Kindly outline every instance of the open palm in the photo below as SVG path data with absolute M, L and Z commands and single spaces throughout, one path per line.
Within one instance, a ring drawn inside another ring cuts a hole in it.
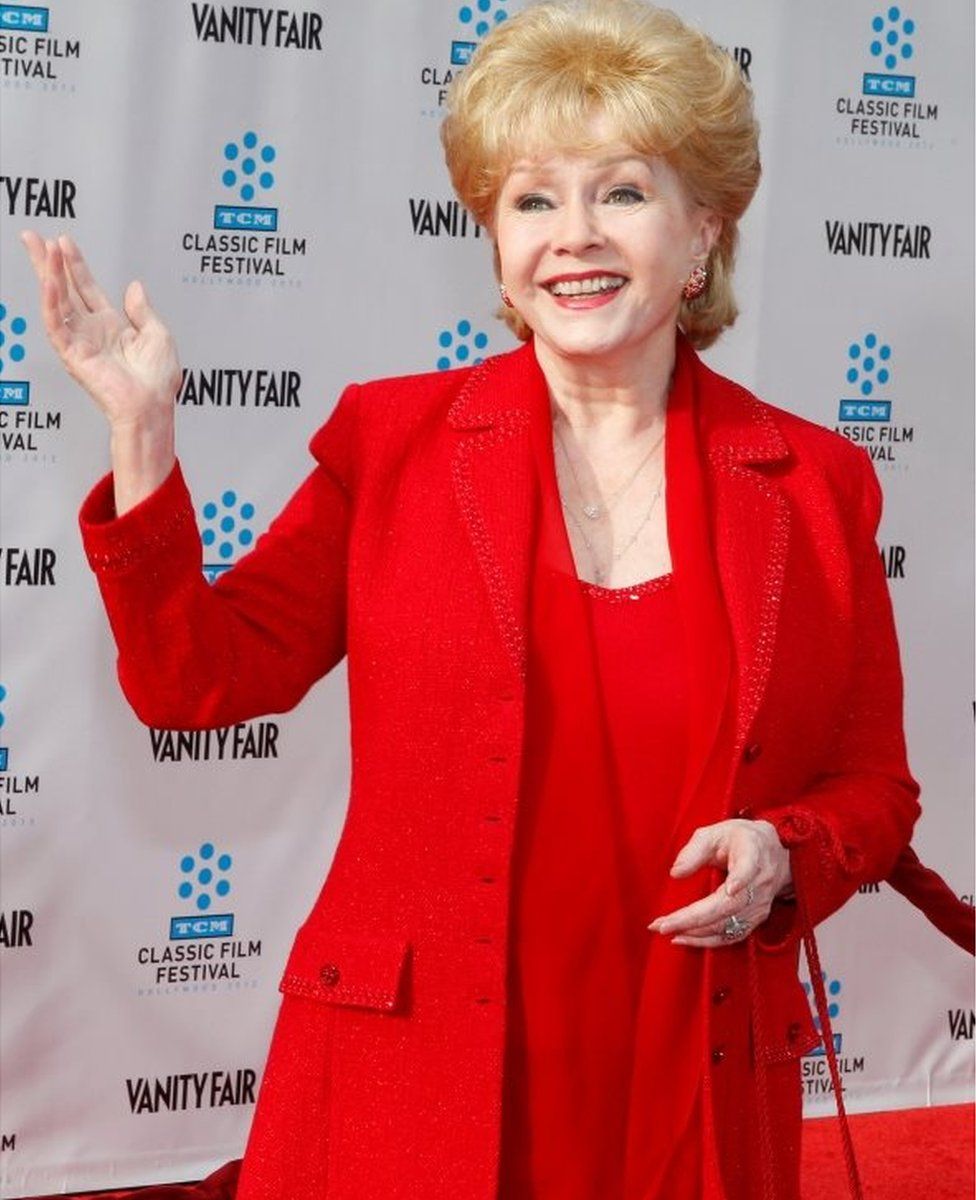
M 95 280 L 76 244 L 66 236 L 46 241 L 30 230 L 21 234 L 40 285 L 42 316 L 48 339 L 70 375 L 91 394 L 114 428 L 170 413 L 182 376 L 174 342 L 166 327 L 152 309 L 141 283 L 133 282 L 127 287 L 121 312 L 114 308 Z

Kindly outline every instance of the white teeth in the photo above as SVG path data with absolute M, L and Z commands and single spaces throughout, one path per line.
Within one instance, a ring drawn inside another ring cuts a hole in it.
M 606 275 L 592 277 L 585 279 L 558 281 L 548 286 L 552 294 L 568 296 L 593 294 L 620 289 L 626 281 L 623 277 Z

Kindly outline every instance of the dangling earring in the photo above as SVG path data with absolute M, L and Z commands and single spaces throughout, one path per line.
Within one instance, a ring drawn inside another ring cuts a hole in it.
M 682 294 L 685 301 L 692 301 L 704 293 L 708 284 L 708 270 L 703 264 L 697 264 L 692 270 L 683 288 Z
M 506 286 L 502 283 L 498 285 L 502 301 L 508 308 L 513 308 L 514 306 L 507 292 Z

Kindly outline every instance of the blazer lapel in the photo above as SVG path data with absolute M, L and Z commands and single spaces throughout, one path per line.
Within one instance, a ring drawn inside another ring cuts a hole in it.
M 533 536 L 538 503 L 538 489 L 532 453 L 531 424 L 534 406 L 548 403 L 548 391 L 530 343 L 512 352 L 492 357 L 473 369 L 448 412 L 448 423 L 459 432 L 452 465 L 454 490 L 485 584 L 502 640 L 521 679 L 526 675 L 529 586 Z
M 738 680 L 735 728 L 736 747 L 741 749 L 764 695 L 774 653 L 790 536 L 790 509 L 779 484 L 767 468 L 788 458 L 790 451 L 769 409 L 744 389 L 709 370 L 694 356 L 695 380 L 717 569 L 733 640 Z
M 789 448 L 768 408 L 741 387 L 709 370 L 680 335 L 677 352 L 692 375 L 718 575 L 732 636 L 737 676 L 736 745 L 742 747 L 765 692 L 774 651 L 790 536 L 790 509 L 769 467 L 789 458 Z M 448 422 L 459 434 L 452 464 L 454 490 L 485 584 L 501 638 L 520 677 L 525 678 L 532 539 L 539 500 L 531 444 L 531 422 L 538 405 L 548 404 L 548 389 L 529 342 L 515 351 L 490 358 L 472 370 L 448 412 Z

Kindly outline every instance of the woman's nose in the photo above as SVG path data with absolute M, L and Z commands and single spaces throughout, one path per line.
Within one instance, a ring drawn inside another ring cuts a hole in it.
M 592 206 L 583 199 L 570 199 L 561 206 L 553 233 L 553 247 L 556 252 L 571 253 L 575 254 L 602 244 L 603 236 L 599 226 L 597 215 Z

